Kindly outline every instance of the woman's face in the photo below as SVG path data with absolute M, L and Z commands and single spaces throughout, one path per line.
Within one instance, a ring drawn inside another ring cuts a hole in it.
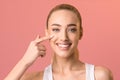
M 73 54 L 76 49 L 77 51 L 77 47 L 80 35 L 80 28 L 79 26 L 80 24 L 76 14 L 74 12 L 67 10 L 59 10 L 54 12 L 53 12 L 50 17 L 48 23 L 48 29 L 46 30 L 48 35 L 50 35 L 54 34 L 54 37 L 50 40 L 50 44 L 55 54 L 56 55 L 62 57 L 67 57 Z

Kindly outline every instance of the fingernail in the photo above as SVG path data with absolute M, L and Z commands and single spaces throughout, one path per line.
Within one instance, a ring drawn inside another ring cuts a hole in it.
M 36 39 L 39 39 L 39 35 L 37 35 Z
M 54 35 L 51 35 L 50 38 L 54 37 Z

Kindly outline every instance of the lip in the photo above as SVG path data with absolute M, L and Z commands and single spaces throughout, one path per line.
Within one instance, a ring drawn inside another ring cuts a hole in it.
M 68 50 L 72 44 L 73 43 L 56 43 L 57 47 L 61 50 Z

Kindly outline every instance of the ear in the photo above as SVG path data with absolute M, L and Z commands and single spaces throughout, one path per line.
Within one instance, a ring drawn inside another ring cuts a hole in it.
M 48 36 L 48 29 L 45 29 L 45 35 Z
M 82 36 L 80 34 L 79 39 L 80 41 L 82 37 Z
M 83 29 L 81 28 L 79 36 L 79 39 L 80 41 L 83 35 Z

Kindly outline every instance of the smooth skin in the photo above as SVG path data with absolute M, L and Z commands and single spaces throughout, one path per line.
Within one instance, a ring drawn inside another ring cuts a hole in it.
M 46 49 L 45 46 L 41 45 L 41 42 L 46 40 L 49 39 L 50 44 L 53 50 L 53 54 L 52 63 L 53 79 L 56 80 L 86 80 L 85 65 L 85 63 L 81 62 L 77 56 L 75 55 L 78 54 L 79 54 L 77 47 L 78 43 L 81 38 L 80 37 L 80 29 L 79 25 L 80 25 L 79 21 L 75 13 L 72 12 L 67 10 L 59 10 L 54 12 L 53 12 L 49 20 L 48 25 L 48 29 L 46 29 L 46 37 L 41 38 L 37 37 L 34 41 L 31 42 L 24 56 L 18 63 L 15 67 L 6 78 L 5 80 L 43 80 L 43 73 L 44 71 L 28 73 L 26 74 L 25 72 L 34 62 L 39 56 L 44 56 L 45 54 Z M 113 80 L 112 74 L 110 70 L 107 68 L 100 66 L 95 66 L 95 80 Z M 55 35 L 50 35 L 53 34 Z

